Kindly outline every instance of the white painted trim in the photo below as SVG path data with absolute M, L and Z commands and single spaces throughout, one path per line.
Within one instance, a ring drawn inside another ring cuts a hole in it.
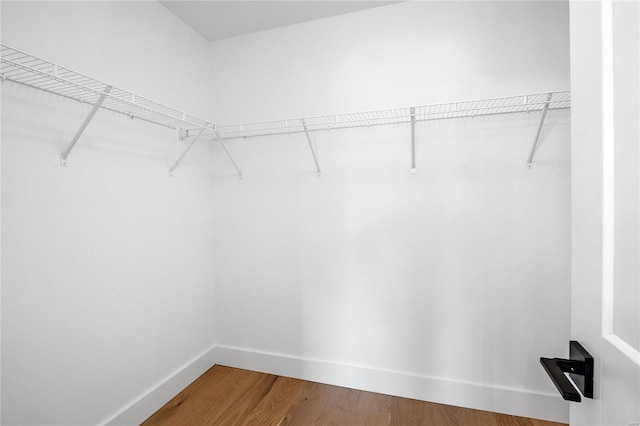
M 555 394 L 537 392 L 423 376 L 402 372 L 368 368 L 359 366 L 236 348 L 214 346 L 187 363 L 101 424 L 110 425 L 138 425 L 212 366 L 217 364 L 368 391 L 439 403 L 565 423 L 569 421 L 569 404 Z
M 604 336 L 605 340 L 606 340 L 613 346 L 638 365 L 640 366 L 640 352 L 638 351 L 621 338 L 614 334 L 609 334 Z
M 215 347 L 213 351 L 215 363 L 228 366 L 356 389 L 445 404 L 565 423 L 569 422 L 569 404 L 556 394 L 537 392 L 423 376 L 402 372 L 374 369 L 353 365 L 290 356 L 229 347 Z
M 613 81 L 613 38 L 612 15 L 612 0 L 604 0 L 601 4 L 602 52 L 602 186 L 602 209 L 602 332 L 603 336 L 613 333 L 614 279 L 614 240 L 615 236 L 614 217 L 614 132 Z
M 615 302 L 614 298 L 615 274 L 614 266 L 615 222 L 615 169 L 614 86 L 613 4 L 611 0 L 605 0 L 601 2 L 602 54 L 602 158 L 603 188 L 602 237 L 602 336 L 613 346 L 640 367 L 640 352 L 626 341 L 615 334 L 614 325 L 614 316 Z
M 159 409 L 167 402 L 214 365 L 214 347 L 211 347 L 179 368 L 108 419 L 100 423 L 104 425 L 138 425 Z

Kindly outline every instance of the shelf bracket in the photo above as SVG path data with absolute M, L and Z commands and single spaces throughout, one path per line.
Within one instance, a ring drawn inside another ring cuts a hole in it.
M 61 155 L 60 164 L 63 168 L 67 166 L 67 159 L 70 153 L 74 147 L 80 137 L 104 101 L 106 97 L 111 90 L 113 86 L 106 85 L 104 90 L 86 118 L 74 136 L 70 143 Z
M 532 168 L 532 162 L 535 151 L 544 123 L 552 96 L 550 92 L 547 96 L 546 102 L 543 109 L 540 122 L 534 139 L 533 143 L 531 147 L 527 161 L 527 168 Z
M 311 150 L 316 167 L 318 176 L 321 176 L 321 170 L 319 164 L 318 157 L 311 140 L 310 137 L 306 123 L 304 119 L 302 119 L 302 123 L 305 134 Z
M 209 124 L 208 123 L 203 127 L 201 128 L 195 137 L 188 145 L 181 155 L 180 156 L 169 169 L 169 175 L 172 176 L 172 174 L 175 169 L 197 141 L 200 137 L 206 128 Z
M 411 125 L 411 153 L 412 157 L 411 166 L 411 173 L 416 173 L 416 164 L 415 129 L 415 121 L 416 123 L 415 114 L 415 107 L 410 107 Z
M 228 150 L 224 141 L 221 137 L 217 130 L 214 129 L 214 132 L 218 141 L 219 141 L 225 152 L 227 156 L 231 162 L 237 173 L 240 179 L 242 179 L 242 173 L 231 155 Z

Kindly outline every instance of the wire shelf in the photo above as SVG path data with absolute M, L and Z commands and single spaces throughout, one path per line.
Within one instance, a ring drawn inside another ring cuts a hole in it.
M 544 110 L 548 103 L 548 111 L 559 110 L 567 110 L 571 108 L 570 91 L 557 91 L 553 92 L 497 98 L 426 105 L 344 114 L 330 115 L 233 125 L 220 125 L 216 127 L 218 134 L 225 139 L 247 138 L 257 136 L 290 134 L 311 131 L 329 130 L 395 124 L 406 124 L 411 122 L 414 116 L 415 122 L 446 119 L 467 118 L 504 114 L 525 113 Z
M 101 108 L 124 115 L 173 129 L 186 128 L 210 128 L 211 124 L 204 120 L 111 85 L 76 72 L 69 69 L 33 56 L 19 50 L 0 44 L 0 79 L 13 82 L 44 91 L 70 99 L 94 105 L 104 96 Z
M 539 126 L 527 162 L 530 168 L 538 139 L 548 111 L 567 110 L 571 108 L 570 91 L 560 91 L 487 99 L 444 103 L 373 111 L 330 115 L 243 124 L 217 126 L 212 123 L 84 75 L 10 47 L 0 44 L 0 79 L 13 82 L 94 106 L 61 157 L 61 166 L 67 166 L 67 158 L 80 136 L 99 108 L 173 129 L 179 129 L 181 138 L 195 137 L 180 156 L 170 168 L 171 174 L 201 135 L 219 141 L 239 175 L 243 176 L 226 147 L 223 140 L 260 136 L 305 133 L 319 174 L 320 166 L 309 133 L 315 131 L 396 124 L 411 124 L 412 170 L 415 170 L 415 122 L 436 120 L 470 118 L 494 115 L 542 112 Z

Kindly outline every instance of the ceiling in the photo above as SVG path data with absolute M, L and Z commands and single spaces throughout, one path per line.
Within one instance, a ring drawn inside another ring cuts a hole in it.
M 254 1 L 202 1 L 176 0 L 168 1 L 160 0 L 161 4 L 209 41 L 213 41 L 261 31 L 358 11 L 398 2 L 396 1 L 353 1 L 274 1 L 270 0 Z

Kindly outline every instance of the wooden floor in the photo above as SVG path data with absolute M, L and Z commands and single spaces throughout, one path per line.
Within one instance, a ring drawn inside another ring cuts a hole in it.
M 159 425 L 319 425 L 429 425 L 548 426 L 561 424 L 525 418 L 431 403 L 310 382 L 216 365 L 205 373 L 144 422 L 144 426 Z

